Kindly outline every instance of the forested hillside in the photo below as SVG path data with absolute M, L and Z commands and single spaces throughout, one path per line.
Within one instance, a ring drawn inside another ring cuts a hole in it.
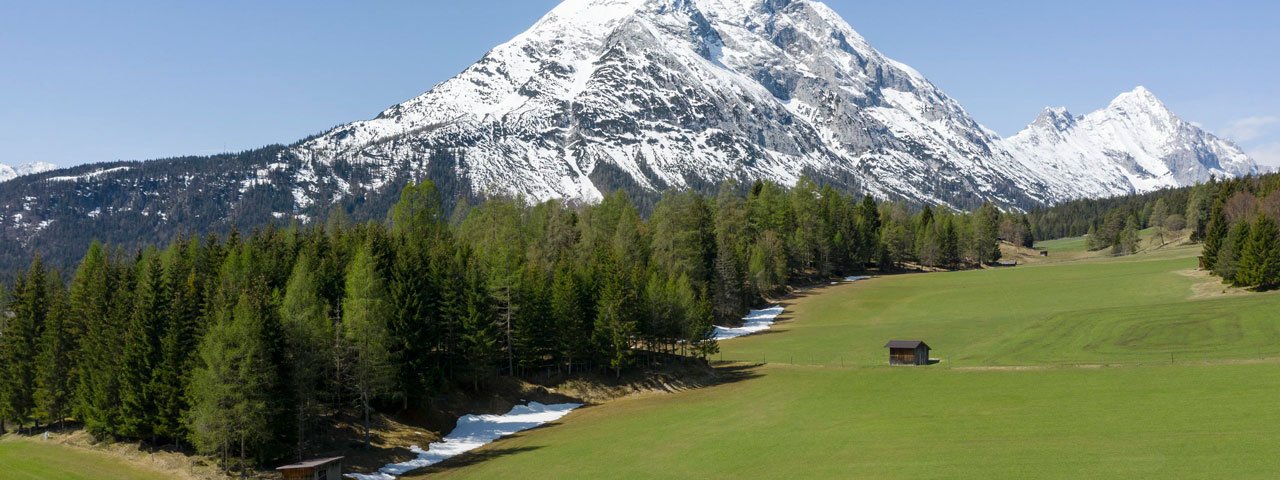
M 904 205 L 852 198 L 804 179 L 794 190 L 763 182 L 745 188 L 729 183 L 710 199 L 688 191 L 664 194 L 647 220 L 623 192 L 588 207 L 500 198 L 446 213 L 438 190 L 431 182 L 405 188 L 386 221 L 348 224 L 341 214 L 318 226 L 178 238 L 164 245 L 132 250 L 94 243 L 70 276 L 48 267 L 37 257 L 10 286 L 0 325 L 0 418 L 10 428 L 77 422 L 97 437 L 193 446 L 199 452 L 264 461 L 311 452 L 307 433 L 335 421 L 332 411 L 366 423 L 372 411 L 415 409 L 433 394 L 452 389 L 475 389 L 487 378 L 549 371 L 618 373 L 661 354 L 702 358 L 716 351 L 712 323 L 734 324 L 748 308 L 784 291 L 791 284 L 915 262 L 956 268 L 996 260 L 1001 228 L 1025 232 L 1025 218 L 1002 215 L 990 204 L 971 215 L 926 209 L 912 215 Z

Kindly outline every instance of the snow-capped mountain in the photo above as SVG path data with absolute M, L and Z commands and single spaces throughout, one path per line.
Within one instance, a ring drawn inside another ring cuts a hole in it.
M 50 171 L 58 168 L 57 166 L 49 163 L 41 162 L 33 162 L 14 167 L 0 163 L 0 183 L 17 177 Z
M 1207 181 L 1214 175 L 1220 178 L 1259 174 L 1259 166 L 1232 142 L 1218 138 L 1179 118 L 1146 88 L 1140 87 L 1119 96 L 1104 108 L 1080 117 L 1073 116 L 1064 108 L 1048 108 L 1025 130 L 1005 140 L 1004 145 L 1024 166 L 1026 170 L 1045 182 L 1051 191 L 1060 192 L 1068 197 L 1096 197 L 1150 191 L 1168 187 L 1184 186 Z
M 963 108 L 912 68 L 881 55 L 828 6 L 811 0 L 566 0 L 525 32 L 491 51 L 467 70 L 416 98 L 390 108 L 374 119 L 340 126 L 291 150 L 302 162 L 296 208 L 308 208 L 323 189 L 347 195 L 380 189 L 387 177 L 447 173 L 465 180 L 474 194 L 518 194 L 530 199 L 568 198 L 590 201 L 617 187 L 648 191 L 711 184 L 727 179 L 770 179 L 791 184 L 805 173 L 883 197 L 965 206 L 988 200 L 1004 205 L 1026 206 L 1057 198 L 999 147 L 1000 138 L 974 121 Z M 338 165 L 369 169 L 362 181 L 344 178 Z

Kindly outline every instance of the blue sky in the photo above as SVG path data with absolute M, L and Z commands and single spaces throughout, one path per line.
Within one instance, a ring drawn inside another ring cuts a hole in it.
M 230 0 L 211 2 L 133 1 L 0 1 L 0 147 L 0 163 L 47 161 L 66 166 L 80 163 L 210 153 L 292 141 L 344 122 L 371 117 L 386 107 L 412 97 L 459 72 L 491 48 L 527 28 L 559 0 L 418 0 L 273 2 Z M 1151 89 L 1182 117 L 1239 142 L 1260 161 L 1280 166 L 1280 1 L 1078 1 L 1065 2 L 906 0 L 900 1 L 830 0 L 826 1 L 882 52 L 918 69 L 967 108 L 976 119 L 1006 136 L 1017 131 L 1047 105 L 1064 105 L 1079 115 L 1103 106 L 1116 95 L 1141 84 Z

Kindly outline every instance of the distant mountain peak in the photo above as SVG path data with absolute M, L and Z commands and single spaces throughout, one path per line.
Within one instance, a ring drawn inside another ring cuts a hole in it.
M 0 183 L 17 177 L 41 173 L 57 169 L 57 166 L 46 162 L 33 162 L 16 166 L 0 164 Z
M 1047 109 L 1026 129 L 1004 141 L 1004 146 L 1040 178 L 1046 178 L 1052 189 L 1066 192 L 1075 197 L 1093 197 L 1148 191 L 1161 188 L 1183 186 L 1205 181 L 1212 177 L 1232 177 L 1259 173 L 1258 165 L 1234 144 L 1212 135 L 1178 117 L 1164 103 L 1145 87 L 1139 87 L 1118 96 L 1105 107 L 1081 117 L 1070 117 L 1065 109 Z

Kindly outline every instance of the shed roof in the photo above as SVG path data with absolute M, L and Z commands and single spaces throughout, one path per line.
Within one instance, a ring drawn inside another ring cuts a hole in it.
M 343 459 L 344 457 L 338 456 L 340 457 L 333 457 L 307 460 L 305 461 L 289 465 L 279 467 L 275 470 L 289 470 L 313 468 Z
M 885 348 L 892 348 L 890 349 L 899 348 L 914 349 L 920 346 L 929 347 L 925 342 L 918 340 L 891 340 L 885 346 Z

